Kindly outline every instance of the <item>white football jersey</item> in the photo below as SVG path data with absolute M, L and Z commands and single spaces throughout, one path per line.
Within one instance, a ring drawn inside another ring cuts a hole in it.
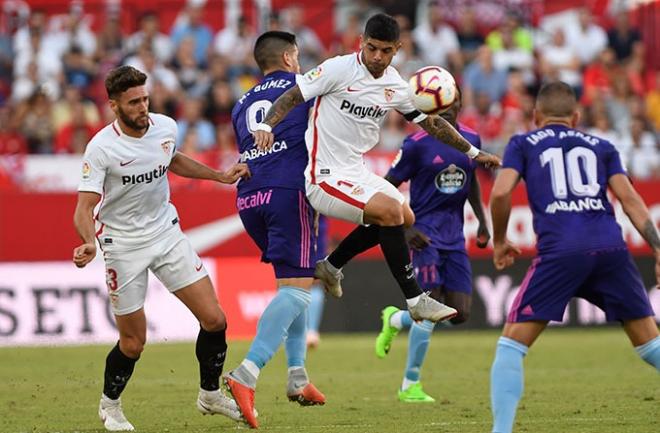
M 149 113 L 150 125 L 144 137 L 136 138 L 125 135 L 121 130 L 116 120 L 97 133 L 87 145 L 83 160 L 82 175 L 78 191 L 94 192 L 102 195 L 102 199 L 95 211 L 95 217 L 97 221 L 97 237 L 102 246 L 110 243 L 128 246 L 144 246 L 154 241 L 157 236 L 178 222 L 177 211 L 170 202 L 170 194 L 167 171 L 175 151 L 175 140 L 177 136 L 177 123 L 165 115 Z
M 409 120 L 418 123 L 425 119 L 426 115 L 416 110 L 408 96 L 408 84 L 401 77 L 395 67 L 389 66 L 380 78 L 374 78 L 360 59 L 361 52 L 330 58 L 301 77 L 297 83 L 305 100 L 317 98 L 310 113 L 308 127 L 306 133 L 306 141 L 310 157 L 306 172 L 307 180 L 314 184 L 323 176 L 340 173 L 353 173 L 364 170 L 363 154 L 370 150 L 378 143 L 380 129 L 388 112 L 392 109 L 397 110 Z

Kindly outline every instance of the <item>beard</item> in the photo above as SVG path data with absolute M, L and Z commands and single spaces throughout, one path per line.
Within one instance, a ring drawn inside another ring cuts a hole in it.
M 123 123 L 130 128 L 137 131 L 145 130 L 149 126 L 148 116 L 140 117 L 134 118 L 136 119 L 132 119 L 118 106 L 118 116 Z

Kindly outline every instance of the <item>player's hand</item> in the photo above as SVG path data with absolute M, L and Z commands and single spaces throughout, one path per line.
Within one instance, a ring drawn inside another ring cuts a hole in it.
M 246 163 L 238 163 L 233 166 L 225 172 L 219 172 L 217 180 L 222 183 L 228 184 L 232 184 L 240 178 L 250 178 L 251 174 L 248 167 Z
M 261 150 L 266 150 L 270 149 L 274 141 L 274 133 L 261 130 L 256 130 L 253 134 L 254 139 L 256 147 Z
M 477 162 L 481 164 L 486 168 L 490 169 L 494 169 L 500 167 L 502 163 L 501 159 L 496 155 L 491 154 L 482 150 L 474 159 Z
M 491 237 L 490 233 L 486 224 L 480 223 L 477 232 L 476 245 L 480 248 L 486 248 Z
M 494 255 L 493 260 L 496 270 L 502 270 L 510 266 L 514 263 L 516 257 L 521 254 L 521 250 L 515 246 L 511 244 L 508 240 L 503 241 L 505 242 L 494 244 Z
M 83 268 L 91 261 L 95 258 L 96 254 L 96 247 L 95 243 L 85 243 L 73 249 L 73 261 L 75 265 L 79 268 Z
M 419 230 L 414 227 L 410 227 L 405 230 L 405 236 L 406 240 L 410 247 L 416 250 L 421 250 L 430 245 L 430 238 L 425 234 Z

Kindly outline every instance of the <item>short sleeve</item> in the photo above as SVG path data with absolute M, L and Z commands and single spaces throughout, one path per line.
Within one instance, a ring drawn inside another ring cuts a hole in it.
M 337 89 L 346 77 L 346 68 L 342 66 L 341 57 L 335 57 L 325 61 L 313 69 L 302 75 L 297 75 L 297 84 L 306 102 L 318 96 L 330 93 Z
M 426 119 L 428 115 L 418 110 L 413 104 L 408 92 L 408 85 L 406 81 L 399 77 L 400 82 L 397 86 L 392 95 L 395 99 L 395 109 L 404 116 L 407 121 L 415 123 L 419 123 Z M 385 92 L 386 92 L 391 89 L 386 89 Z
M 402 182 L 408 181 L 417 171 L 417 161 L 414 143 L 416 143 L 408 136 L 404 141 L 404 142 L 402 147 L 397 154 L 387 175 L 387 176 Z
M 621 158 L 619 153 L 613 145 L 607 142 L 606 146 L 606 150 L 604 156 L 605 163 L 606 173 L 608 179 L 614 175 L 621 174 L 628 175 L 621 161 Z
M 516 170 L 520 175 L 524 177 L 525 173 L 525 160 L 524 151 L 522 147 L 521 142 L 518 138 L 520 136 L 513 136 L 510 140 L 506 147 L 504 154 L 502 166 L 504 168 L 510 168 Z
M 104 153 L 96 146 L 91 143 L 87 146 L 82 162 L 81 177 L 78 188 L 78 191 L 83 192 L 94 192 L 99 194 L 103 194 L 103 190 L 107 167 L 107 159 Z

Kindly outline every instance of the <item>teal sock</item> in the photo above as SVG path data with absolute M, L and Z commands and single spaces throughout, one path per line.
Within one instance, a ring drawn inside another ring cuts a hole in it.
M 290 286 L 283 286 L 278 289 L 278 293 L 271 301 L 263 313 L 258 323 L 257 332 L 246 358 L 251 361 L 260 369 L 270 360 L 281 344 L 287 333 L 292 323 L 309 305 L 311 296 L 309 292 L 303 289 Z
M 304 367 L 306 352 L 306 336 L 308 316 L 308 309 L 304 309 L 298 317 L 296 317 L 289 327 L 285 341 L 285 349 L 287 357 L 287 367 Z
M 660 372 L 660 336 L 657 337 L 642 345 L 635 347 L 635 350 L 644 361 L 653 366 Z
M 414 382 L 419 381 L 421 367 L 427 353 L 430 339 L 435 324 L 427 320 L 420 322 L 414 322 L 411 327 L 409 334 L 409 341 L 407 361 L 405 372 L 405 378 Z
M 311 302 L 308 309 L 308 330 L 313 331 L 318 333 L 322 317 L 323 310 L 325 297 L 324 290 L 320 284 L 313 284 L 311 291 Z
M 528 347 L 516 341 L 506 337 L 500 337 L 497 346 L 495 357 L 491 370 L 491 401 L 493 417 L 493 433 L 511 433 L 518 403 L 522 395 L 524 382 L 523 369 L 523 358 L 527 353 Z

